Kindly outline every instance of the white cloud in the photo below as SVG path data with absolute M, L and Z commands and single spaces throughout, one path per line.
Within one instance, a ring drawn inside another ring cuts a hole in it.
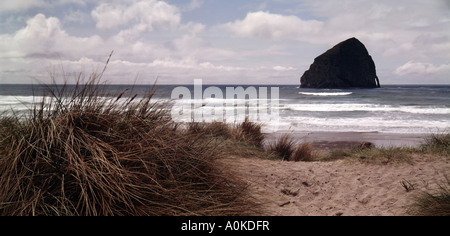
M 22 56 L 24 57 L 36 54 L 49 54 L 53 53 L 55 42 L 59 38 L 67 37 L 67 35 L 60 27 L 60 23 L 58 19 L 53 17 L 47 18 L 44 14 L 39 14 L 28 20 L 26 27 L 16 32 L 15 35 L 1 35 L 0 37 L 1 41 L 0 48 L 3 53 L 3 56 Z
M 188 32 L 193 35 L 199 34 L 205 30 L 206 26 L 200 23 L 190 22 L 189 22 L 186 24 L 181 26 L 180 29 Z
M 1 13 L 8 12 L 17 12 L 29 10 L 29 9 L 37 7 L 42 7 L 46 5 L 45 1 L 43 0 L 2 0 L 0 3 L 0 11 Z
M 293 67 L 289 67 L 279 66 L 275 66 L 272 68 L 276 71 L 290 71 L 297 70 Z
M 68 23 L 77 22 L 83 23 L 87 21 L 90 17 L 88 14 L 79 10 L 71 10 L 64 16 L 63 21 L 64 23 Z
M 109 49 L 104 47 L 104 42 L 102 38 L 95 35 L 88 37 L 75 37 L 70 35 L 64 31 L 58 18 L 52 17 L 47 17 L 42 14 L 38 14 L 27 21 L 27 25 L 13 34 L 4 34 L 0 35 L 0 82 L 16 83 L 19 82 L 33 82 L 28 79 L 35 78 L 44 81 L 50 78 L 48 72 L 53 70 L 55 66 L 66 64 L 69 72 L 80 71 L 80 67 L 78 65 L 82 62 L 86 64 L 92 62 L 92 56 L 105 55 Z M 73 64 L 67 62 L 73 60 Z
M 395 83 L 410 82 L 409 77 L 428 76 L 429 80 L 416 80 L 421 82 L 425 81 L 435 83 L 448 83 L 450 52 L 450 33 L 449 29 L 450 17 L 449 5 L 444 5 L 444 1 L 408 0 L 390 1 L 386 0 L 374 1 L 361 1 L 345 0 L 341 1 L 329 0 L 320 1 L 306 0 L 300 4 L 302 9 L 306 9 L 310 18 L 319 20 L 306 20 L 299 16 L 276 14 L 265 12 L 249 12 L 245 18 L 225 24 L 228 30 L 242 38 L 255 38 L 273 40 L 286 43 L 287 40 L 295 40 L 309 43 L 320 49 L 316 55 L 318 55 L 339 42 L 352 37 L 357 37 L 365 44 L 376 63 L 379 74 L 387 81 L 392 78 L 396 79 Z M 314 56 L 308 59 L 311 64 Z M 285 66 L 275 68 L 280 69 Z
M 91 13 L 92 16 L 96 23 L 97 28 L 102 29 L 111 29 L 129 25 L 129 24 L 138 25 L 145 28 L 146 31 L 152 31 L 156 28 L 171 28 L 179 25 L 181 18 L 178 8 L 163 1 L 150 0 L 148 1 L 141 1 L 133 2 L 130 4 L 123 4 L 114 2 L 110 3 L 102 3 L 95 8 Z
M 239 36 L 244 37 L 250 37 L 266 39 L 272 39 L 281 40 L 285 39 L 296 40 L 305 40 L 307 41 L 311 34 L 316 34 L 322 30 L 323 26 L 322 22 L 315 20 L 303 20 L 294 15 L 288 16 L 259 11 L 260 12 L 254 12 L 248 13 L 245 19 L 236 21 L 225 25 L 227 28 Z
M 27 25 L 12 35 L 6 34 L 0 35 L 0 50 L 2 53 L 1 57 L 58 57 L 64 55 L 76 56 L 82 54 L 85 50 L 88 51 L 97 48 L 101 45 L 103 40 L 98 36 L 94 35 L 89 37 L 74 37 L 69 35 L 61 28 L 61 24 L 58 18 L 52 17 L 47 17 L 42 14 L 38 14 L 27 21 Z M 80 51 L 82 47 L 84 50 Z
M 199 8 L 204 4 L 205 0 L 191 0 L 188 5 L 185 6 L 181 9 L 184 11 L 191 11 L 195 10 Z
M 97 28 L 104 29 L 113 28 L 127 23 L 124 18 L 124 13 L 123 6 L 104 3 L 102 3 L 94 9 L 91 13 L 92 16 L 97 23 L 96 24 Z
M 307 11 L 310 17 L 321 20 L 306 20 L 299 16 L 276 14 L 265 12 L 251 12 L 243 19 L 225 24 L 227 28 L 237 36 L 247 38 L 275 39 L 280 41 L 293 40 L 315 44 L 331 46 L 350 37 L 357 37 L 372 51 L 381 56 L 389 58 L 398 58 L 410 60 L 423 60 L 424 58 L 435 57 L 448 59 L 450 54 L 450 33 L 448 29 L 450 21 L 450 12 L 443 1 L 415 0 L 408 0 L 390 1 L 386 0 L 374 1 L 364 1 L 344 0 L 340 1 L 330 0 L 317 1 L 313 0 L 305 0 L 300 4 L 303 11 Z
M 129 28 L 122 30 L 112 38 L 116 43 L 123 44 L 135 41 L 140 35 L 148 30 L 148 28 L 146 24 L 136 24 Z
M 364 43 L 375 60 L 380 77 L 396 83 L 411 82 L 410 77 L 423 83 L 422 76 L 436 79 L 430 82 L 448 83 L 450 52 L 450 11 L 437 1 L 422 0 L 376 1 L 325 0 L 321 1 L 309 0 L 298 1 L 286 0 L 269 2 L 265 1 L 261 4 L 235 3 L 235 7 L 216 8 L 204 5 L 205 0 L 176 1 L 154 0 L 8 0 L 0 2 L 0 14 L 6 12 L 3 27 L 5 33 L 0 34 L 0 79 L 7 78 L 10 83 L 17 79 L 41 76 L 46 79 L 46 68 L 64 63 L 66 71 L 91 71 L 89 65 L 102 66 L 111 50 L 115 51 L 107 72 L 117 83 L 126 83 L 127 77 L 153 78 L 160 77 L 160 83 L 190 83 L 195 78 L 202 78 L 211 83 L 298 83 L 298 79 L 318 55 L 337 43 L 350 37 L 357 37 Z M 200 16 L 203 22 L 225 20 L 230 22 L 218 25 L 195 22 Z M 253 9 L 239 19 L 233 18 L 246 9 Z M 32 17 L 28 16 L 33 12 L 43 12 Z M 292 7 L 298 11 L 288 11 Z
M 99 2 L 95 0 L 2 0 L 0 3 L 0 13 L 9 14 L 15 14 L 25 12 L 29 10 L 38 8 L 39 9 L 49 9 L 69 4 L 76 4 L 81 6 L 85 6 L 87 2 Z
M 78 37 L 71 35 L 65 31 L 59 19 L 55 17 L 47 17 L 42 14 L 38 14 L 28 20 L 26 26 L 14 33 L 0 35 L 0 46 L 1 82 L 14 83 L 19 77 L 21 81 L 27 81 L 32 78 L 42 81 L 50 81 L 49 71 L 59 79 L 63 78 L 60 74 L 59 68 L 63 67 L 66 73 L 82 72 L 89 73 L 102 68 L 110 51 L 115 50 L 104 78 L 113 83 L 126 83 L 138 76 L 140 83 L 153 83 L 155 78 L 159 78 L 158 83 L 190 83 L 195 78 L 202 78 L 209 83 L 252 83 L 249 78 L 265 83 L 262 78 L 266 80 L 278 76 L 288 79 L 292 68 L 280 66 L 275 67 L 271 66 L 263 67 L 256 65 L 251 66 L 236 60 L 243 52 L 213 47 L 210 43 L 200 36 L 205 29 L 204 25 L 191 22 L 177 28 L 179 34 L 171 40 L 163 44 L 134 37 L 133 33 L 140 34 L 140 23 L 120 31 L 117 35 L 104 39 L 96 35 L 88 37 Z M 248 57 L 254 57 L 259 55 L 252 55 Z
M 450 73 L 450 64 L 435 65 L 430 63 L 426 63 L 409 61 L 405 64 L 399 67 L 395 70 L 395 74 L 402 76 L 409 75 L 434 75 L 441 74 L 441 75 L 445 74 L 448 80 L 448 76 Z
M 313 0 L 304 0 L 312 14 L 324 20 L 324 28 L 317 38 L 340 39 L 351 36 L 355 36 L 366 42 L 377 51 L 388 57 L 420 55 L 421 54 L 427 54 L 431 45 L 442 44 L 445 42 L 429 42 L 424 45 L 416 42 L 421 37 L 425 35 L 437 38 L 448 38 L 450 35 L 449 26 L 450 12 L 443 1 L 415 0 L 405 0 L 391 1 L 387 0 L 371 1 L 364 1 L 344 0 L 340 1 L 330 0 L 317 1 Z M 439 52 L 434 49 L 433 56 L 448 54 L 448 52 Z M 410 58 L 410 60 L 420 58 Z

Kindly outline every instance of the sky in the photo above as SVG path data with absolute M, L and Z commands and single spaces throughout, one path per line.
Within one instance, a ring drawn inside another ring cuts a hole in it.
M 110 59 L 103 77 L 110 84 L 182 84 L 192 84 L 195 79 L 202 79 L 204 84 L 300 84 L 300 78 L 318 56 L 340 42 L 354 36 L 364 43 L 376 63 L 378 76 L 382 84 L 450 84 L 450 0 L 319 0 L 119 0 L 1 0 L 0 5 L 0 83 L 40 83 L 74 81 L 78 76 L 85 77 L 102 71 L 111 53 Z

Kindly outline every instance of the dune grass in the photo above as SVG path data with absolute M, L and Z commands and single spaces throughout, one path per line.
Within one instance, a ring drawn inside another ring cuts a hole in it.
M 219 122 L 206 123 L 202 122 L 192 122 L 187 124 L 187 132 L 191 134 L 200 134 L 208 138 L 216 140 L 219 146 L 218 150 L 222 152 L 223 156 L 231 156 L 249 158 L 255 158 L 271 160 L 276 160 L 280 158 L 275 153 L 267 152 L 264 148 L 264 142 L 265 136 L 261 131 L 262 125 L 249 121 L 247 118 L 242 124 L 230 124 Z
M 255 146 L 260 148 L 263 147 L 265 136 L 261 131 L 262 125 L 252 122 L 245 118 L 245 121 L 241 123 L 236 125 L 228 124 L 221 122 L 214 122 L 210 123 L 200 122 L 192 122 L 188 124 L 188 133 L 196 134 L 200 133 L 205 134 L 209 136 L 216 137 L 221 137 L 225 139 L 230 139 L 247 143 Z
M 359 161 L 364 163 L 384 165 L 396 163 L 407 163 L 412 164 L 412 154 L 416 151 L 411 148 L 395 147 L 367 148 L 355 147 L 355 148 L 339 150 L 334 150 L 324 156 L 319 160 L 324 161 L 346 160 L 351 161 Z
M 306 162 L 310 161 L 314 161 L 317 157 L 313 150 L 312 144 L 308 143 L 300 143 L 288 134 L 284 134 L 271 142 L 268 143 L 267 148 L 268 151 L 275 154 L 280 159 L 286 161 L 300 162 L 301 161 Z
M 408 214 L 415 216 L 450 216 L 450 180 L 446 175 L 446 182 L 440 185 L 438 190 L 433 193 L 424 192 L 417 197 L 416 197 L 415 201 L 408 210 Z
M 294 151 L 295 140 L 290 136 L 286 134 L 279 137 L 268 144 L 268 150 L 273 152 L 277 154 L 281 159 L 285 161 L 289 161 L 291 157 L 295 150 Z
M 75 86 L 49 86 L 48 96 L 25 117 L 3 116 L 0 120 L 0 215 L 55 215 L 59 216 L 112 215 L 253 215 L 257 210 L 256 204 L 245 194 L 247 186 L 216 165 L 216 161 L 223 153 L 219 141 L 210 135 L 218 132 L 221 128 L 218 124 L 192 132 L 178 127 L 170 118 L 164 104 L 150 101 L 154 91 L 150 91 L 143 97 L 131 96 L 124 100 L 121 93 L 113 99 L 106 99 L 100 95 L 102 88 L 98 75 L 92 74 L 84 84 L 79 81 Z
M 308 143 L 301 143 L 299 144 L 298 144 L 295 150 L 292 154 L 290 160 L 290 161 L 299 162 L 311 162 L 316 160 L 317 156 L 317 154 L 313 151 L 313 147 L 312 144 Z
M 448 158 L 450 155 L 450 134 L 432 134 L 425 139 L 423 144 L 418 147 L 376 147 L 367 143 L 363 143 L 360 145 L 353 148 L 347 149 L 334 150 L 317 159 L 323 161 L 348 160 L 357 160 L 365 163 L 374 164 L 379 164 L 383 165 L 395 163 L 407 163 L 412 164 L 414 155 L 428 155 L 444 157 Z
M 442 133 L 440 134 L 433 134 L 426 138 L 424 144 L 418 149 L 425 153 L 429 153 L 434 154 L 450 156 L 450 133 Z

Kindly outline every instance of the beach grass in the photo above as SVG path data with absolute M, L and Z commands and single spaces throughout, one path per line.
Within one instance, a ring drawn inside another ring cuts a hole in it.
M 437 191 L 433 192 L 434 193 L 423 192 L 416 198 L 414 203 L 410 207 L 408 210 L 408 214 L 416 216 L 450 216 L 450 179 L 445 175 L 446 182 L 440 184 Z
M 211 134 L 226 136 L 229 130 L 217 124 L 199 128 L 194 132 L 190 129 L 182 129 L 171 120 L 164 104 L 150 101 L 154 91 L 149 91 L 142 99 L 135 96 L 122 100 L 122 93 L 109 100 L 100 95 L 102 88 L 97 74 L 92 74 L 85 82 L 78 80 L 76 86 L 50 86 L 45 99 L 25 116 L 2 116 L 0 122 L 0 215 L 47 215 L 62 216 L 155 215 L 189 215 L 244 215 L 255 214 L 258 208 L 255 203 L 246 193 L 247 185 L 218 166 L 215 162 L 225 153 L 219 140 Z M 246 133 L 247 127 L 241 131 Z
M 313 146 L 311 143 L 307 143 L 297 142 L 297 140 L 288 134 L 284 134 L 279 137 L 275 139 L 268 143 L 267 147 L 267 151 L 276 155 L 280 159 L 284 161 L 303 162 L 310 162 L 315 160 L 319 156 L 313 150 Z
M 291 135 L 285 134 L 270 142 L 268 145 L 268 150 L 276 154 L 281 160 L 288 161 L 292 158 L 291 157 L 295 150 L 294 151 L 294 146 L 296 143 L 295 139 L 290 136 Z
M 359 161 L 364 163 L 384 165 L 396 163 L 412 163 L 412 155 L 415 151 L 413 149 L 406 147 L 391 147 L 369 148 L 365 148 L 355 147 L 355 148 L 339 150 L 334 150 L 327 154 L 320 159 L 323 161 L 330 161 L 339 160 L 343 159 L 351 161 Z
M 443 155 L 450 156 L 450 133 L 442 133 L 440 134 L 433 134 L 428 136 L 425 140 L 424 144 L 419 148 L 422 152 L 426 153 L 430 153 L 439 155 Z
M 310 162 L 315 161 L 318 155 L 313 151 L 313 147 L 311 143 L 299 143 L 291 156 L 290 161 L 299 162 Z
M 343 160 L 354 161 L 356 160 L 364 163 L 386 165 L 396 163 L 407 163 L 412 164 L 414 156 L 426 156 L 424 155 L 447 158 L 450 157 L 450 134 L 432 134 L 424 139 L 423 144 L 417 147 L 375 147 L 375 145 L 368 143 L 362 143 L 352 148 L 333 150 L 316 159 L 319 161 L 330 161 Z
M 262 132 L 262 125 L 252 122 L 245 118 L 244 122 L 237 124 L 229 124 L 221 122 L 213 122 L 209 123 L 203 122 L 192 122 L 188 123 L 187 133 L 197 134 L 201 133 L 202 134 L 213 137 L 218 138 L 228 139 L 252 145 L 259 148 L 263 148 L 265 136 Z

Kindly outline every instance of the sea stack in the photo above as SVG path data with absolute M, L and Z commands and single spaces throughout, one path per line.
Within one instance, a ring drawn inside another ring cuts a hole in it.
M 309 70 L 306 71 L 301 78 L 301 88 L 324 88 L 328 89 L 341 88 L 380 88 L 380 83 L 378 77 L 377 77 L 375 64 L 366 47 L 357 38 L 351 38 L 338 44 L 326 52 L 315 59 Z

